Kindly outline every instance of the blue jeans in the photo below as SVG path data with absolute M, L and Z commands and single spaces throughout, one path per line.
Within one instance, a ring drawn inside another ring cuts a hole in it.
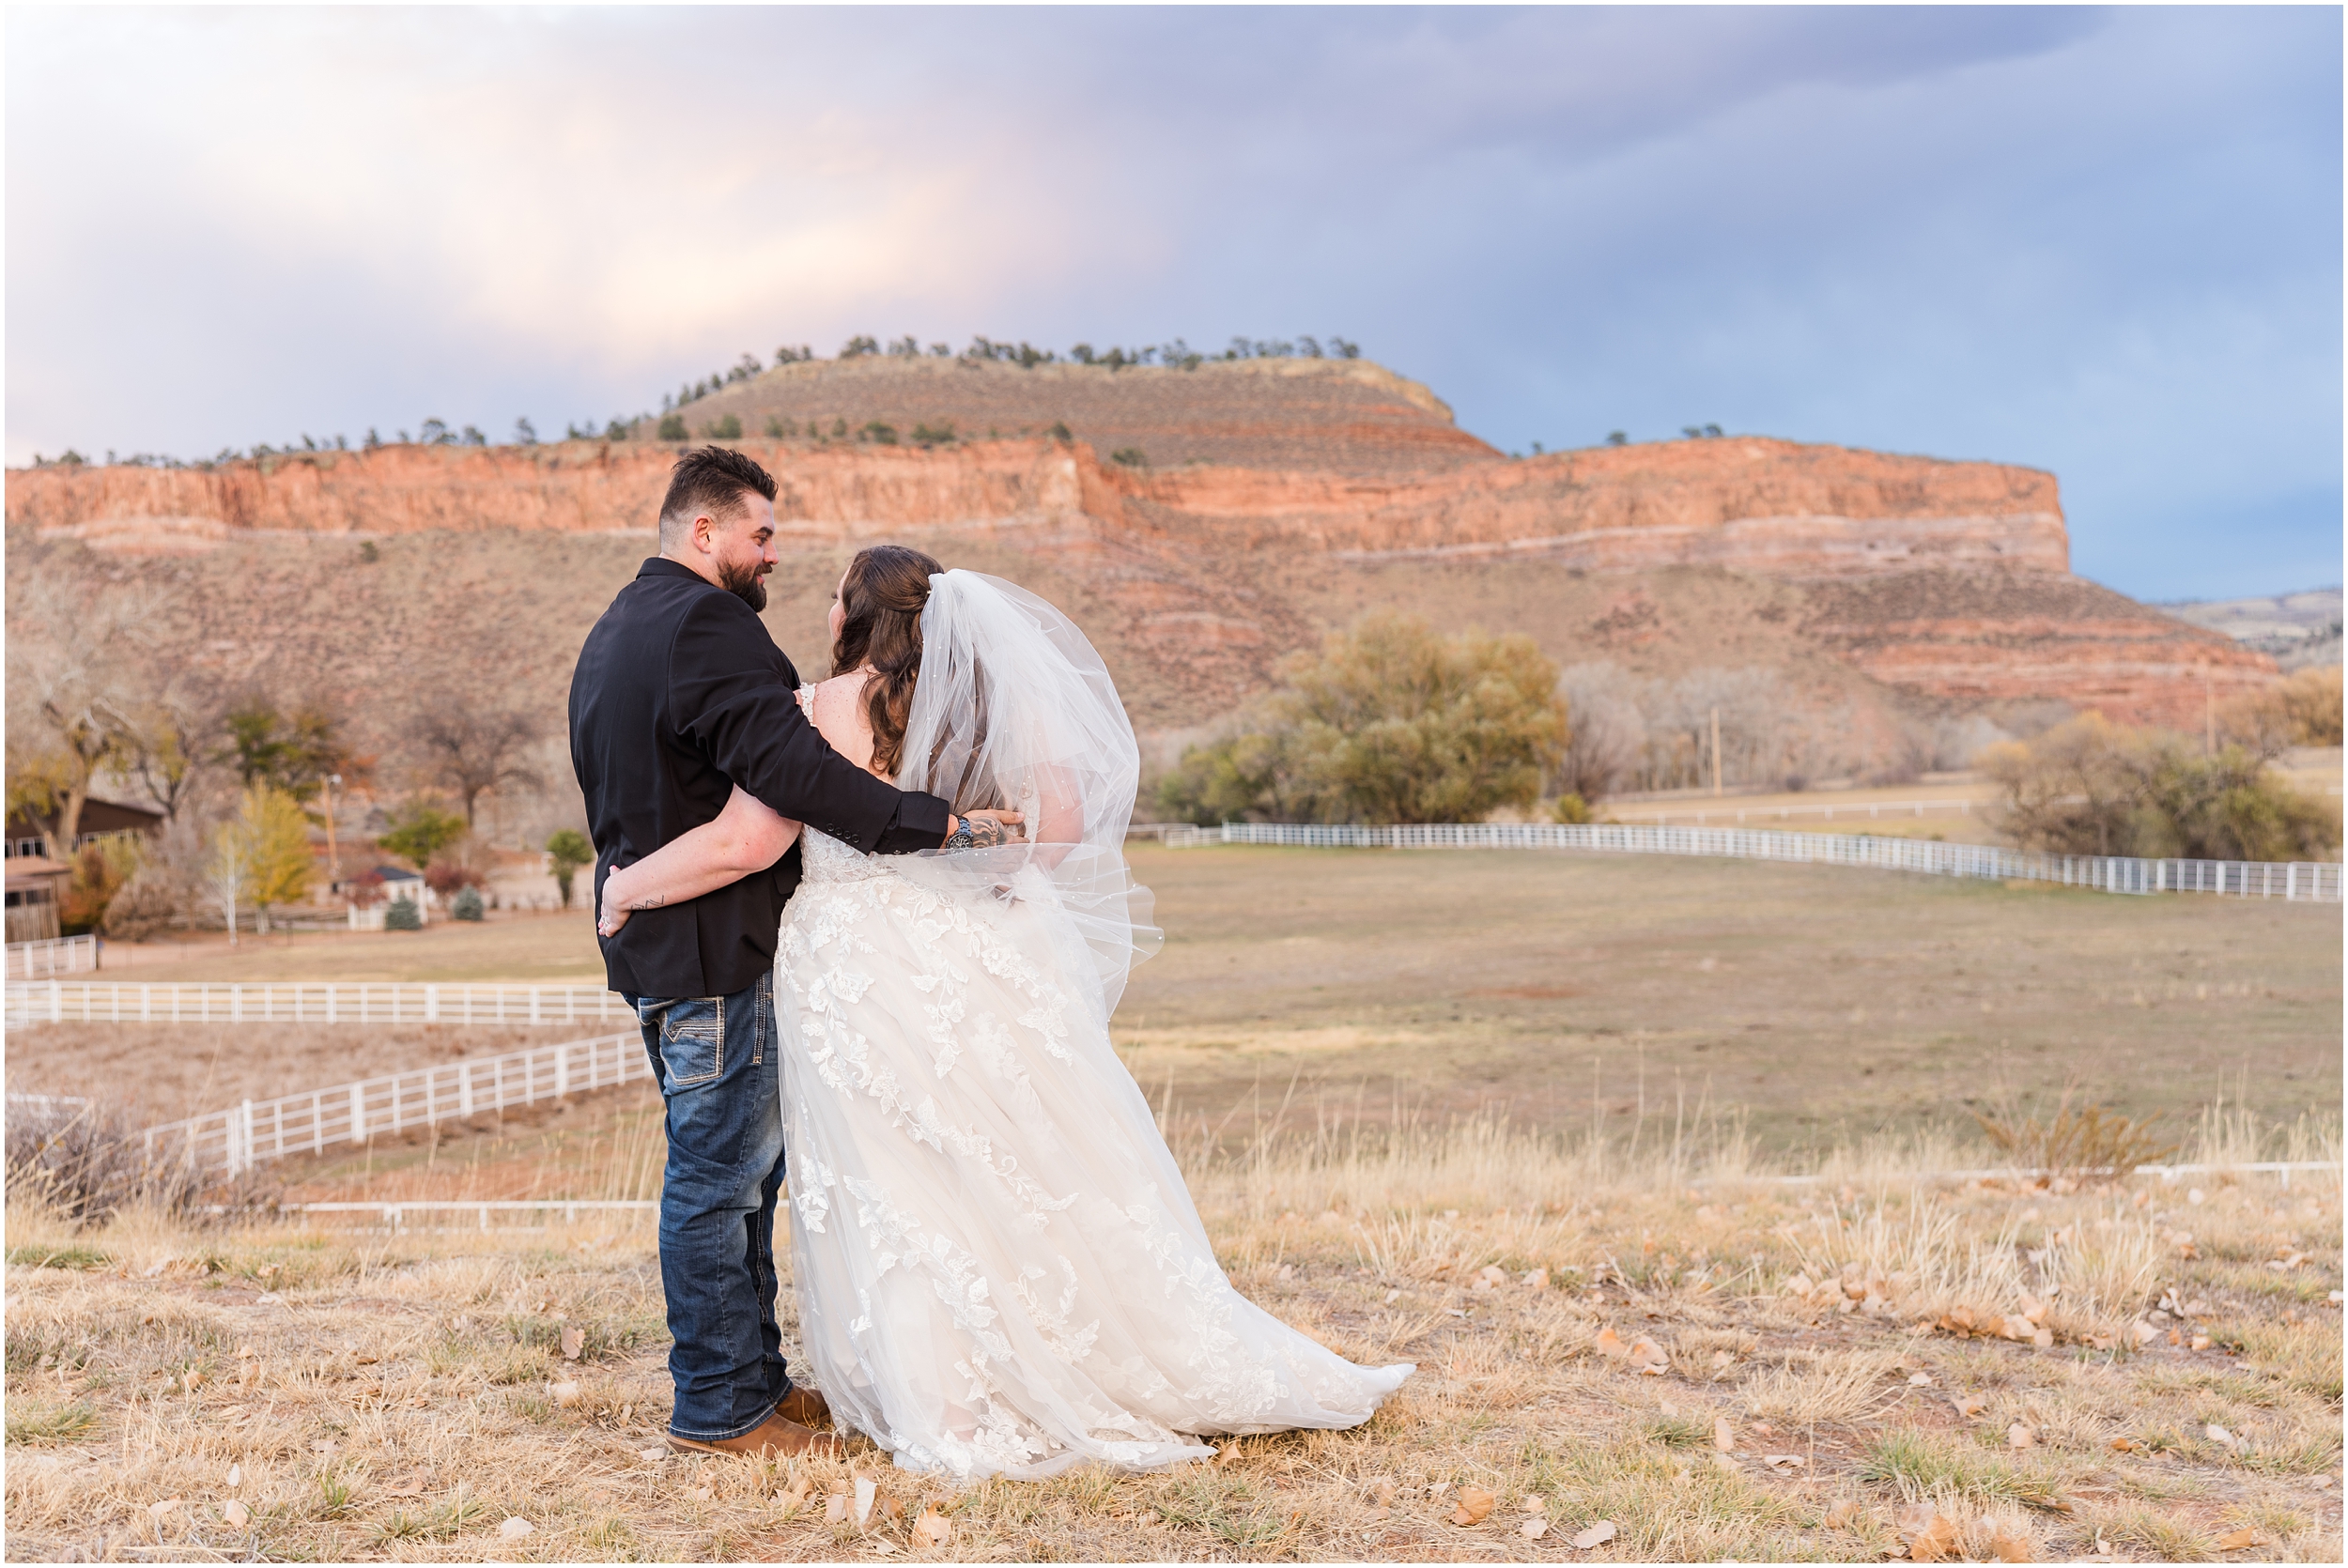
M 773 1253 L 774 1220 L 785 1166 L 772 973 L 749 989 L 727 997 L 664 999 L 631 997 L 664 1104 L 668 1150 L 659 1218 L 659 1253 L 672 1348 L 669 1359 L 675 1393 L 670 1430 L 678 1437 L 706 1441 L 741 1436 L 763 1423 L 790 1391 L 776 1314 L 778 1280 Z

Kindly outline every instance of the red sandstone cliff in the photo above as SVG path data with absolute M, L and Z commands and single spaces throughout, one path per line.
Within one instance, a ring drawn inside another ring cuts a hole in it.
M 2101 707 L 2117 717 L 2193 723 L 2212 682 L 2219 692 L 2273 675 L 2264 656 L 2072 577 L 2054 477 L 2037 470 L 1732 436 L 1508 460 L 1461 431 L 1428 391 L 1365 361 L 1264 361 L 1178 371 L 864 361 L 785 367 L 691 406 L 697 425 L 727 413 L 794 434 L 738 442 L 776 472 L 785 552 L 824 554 L 865 537 L 916 533 L 936 547 L 1054 561 L 1154 661 L 1197 663 L 1226 703 L 1260 680 L 1274 654 L 1310 633 L 1296 614 L 1267 600 L 1270 581 L 1418 566 L 1633 573 L 1703 565 L 1808 584 L 1811 639 L 1880 682 L 1962 703 L 2047 699 Z M 366 453 L 301 453 L 199 469 L 54 467 L 7 475 L 8 527 L 118 556 L 205 552 L 239 540 L 539 532 L 649 535 L 675 447 L 627 441 L 487 449 L 391 447 Z M 872 422 L 961 434 L 928 447 L 831 438 Z M 1102 461 L 1118 440 L 1145 447 L 1146 464 Z M 1012 433 L 1055 423 L 1089 438 L 1063 441 Z

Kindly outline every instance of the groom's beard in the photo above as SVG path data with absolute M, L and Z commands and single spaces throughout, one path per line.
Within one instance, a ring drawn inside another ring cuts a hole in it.
M 738 567 L 721 562 L 719 569 L 721 585 L 741 599 L 755 612 L 763 612 L 766 605 L 767 595 L 763 580 L 763 562 Z

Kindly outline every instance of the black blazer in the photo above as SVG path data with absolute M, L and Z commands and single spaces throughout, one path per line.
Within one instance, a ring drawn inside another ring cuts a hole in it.
M 622 591 L 585 638 L 568 700 L 571 749 L 597 857 L 593 885 L 597 908 L 605 876 L 719 815 L 736 783 L 777 811 L 869 853 L 905 853 L 941 846 L 949 815 L 948 803 L 930 795 L 902 792 L 835 753 L 805 717 L 795 697 L 798 675 L 747 603 L 676 561 L 654 557 Z M 610 989 L 632 997 L 681 998 L 728 995 L 749 988 L 774 961 L 781 911 L 801 878 L 801 853 L 796 843 L 775 866 L 677 906 L 637 913 L 603 947 Z

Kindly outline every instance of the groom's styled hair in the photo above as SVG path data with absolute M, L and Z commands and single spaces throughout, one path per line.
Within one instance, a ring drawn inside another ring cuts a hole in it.
M 689 452 L 677 462 L 659 514 L 660 546 L 664 552 L 682 546 L 693 518 L 703 512 L 718 519 L 729 519 L 743 511 L 743 495 L 753 490 L 771 502 L 779 492 L 776 480 L 759 463 L 740 452 L 712 445 Z

